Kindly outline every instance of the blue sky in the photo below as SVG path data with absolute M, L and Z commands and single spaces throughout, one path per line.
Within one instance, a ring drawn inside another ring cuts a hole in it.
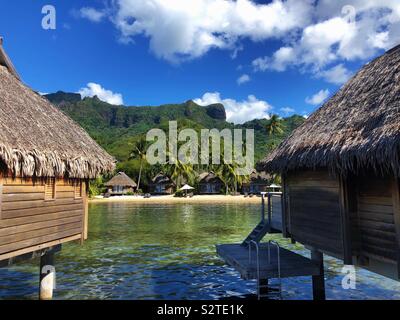
M 285 116 L 295 113 L 307 116 L 328 97 L 335 93 L 346 79 L 368 61 L 400 42 L 400 5 L 398 0 L 372 1 L 350 0 L 346 1 L 280 0 L 271 1 L 229 0 L 163 0 L 33 1 L 15 0 L 2 3 L 0 14 L 0 35 L 4 37 L 4 46 L 24 81 L 35 90 L 46 93 L 58 91 L 81 92 L 87 95 L 98 94 L 103 100 L 117 104 L 121 102 L 128 106 L 155 105 L 182 102 L 194 98 L 199 103 L 223 102 L 226 106 L 229 120 L 237 123 L 275 113 Z M 42 7 L 49 4 L 56 8 L 56 30 L 42 29 Z

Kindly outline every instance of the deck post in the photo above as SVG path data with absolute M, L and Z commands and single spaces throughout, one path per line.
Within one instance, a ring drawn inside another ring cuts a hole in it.
M 261 221 L 264 222 L 265 220 L 265 194 L 263 193 L 261 193 L 262 202 L 261 213 Z
M 39 295 L 39 300 L 51 300 L 53 297 L 53 291 L 55 284 L 55 277 L 54 256 L 55 250 L 50 249 L 43 254 L 40 259 L 40 272 Z
M 320 273 L 319 275 L 313 276 L 312 277 L 313 299 L 316 300 L 324 300 L 326 299 L 325 290 L 324 267 L 323 260 L 323 253 L 319 251 L 313 249 L 312 251 L 311 249 L 311 260 L 319 265 Z
M 258 283 L 259 289 L 260 292 L 259 292 L 261 296 L 265 296 L 268 295 L 269 291 L 268 284 L 268 279 L 260 279 Z

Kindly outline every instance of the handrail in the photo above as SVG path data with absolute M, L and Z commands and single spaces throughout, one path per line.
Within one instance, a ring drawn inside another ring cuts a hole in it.
M 259 243 L 253 240 L 252 239 L 249 243 L 249 265 L 251 265 L 251 250 L 252 244 L 254 244 L 256 248 L 256 256 L 257 280 L 257 292 L 258 300 L 262 299 L 261 298 L 261 289 L 259 285 L 260 277 L 260 272 L 259 253 Z
M 277 266 L 278 270 L 279 288 L 279 297 L 281 300 L 282 296 L 282 290 L 281 271 L 280 250 L 280 246 L 279 245 L 276 241 L 270 240 L 268 243 L 268 261 L 271 265 L 271 245 L 275 246 L 277 249 Z

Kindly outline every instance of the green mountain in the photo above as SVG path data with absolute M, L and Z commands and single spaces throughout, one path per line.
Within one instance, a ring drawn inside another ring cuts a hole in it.
M 266 153 L 276 146 L 298 126 L 305 120 L 302 116 L 294 116 L 282 119 L 283 134 L 268 136 L 265 128 L 270 120 L 264 119 L 258 119 L 239 125 L 235 125 L 226 121 L 225 107 L 221 104 L 215 104 L 204 107 L 190 101 L 180 104 L 171 104 L 155 107 L 151 106 L 131 107 L 111 105 L 100 100 L 96 97 L 81 99 L 79 94 L 59 92 L 44 96 L 82 126 L 98 143 L 121 162 L 127 161 L 133 144 L 139 136 L 154 128 L 160 128 L 168 132 L 168 121 L 177 120 L 179 128 L 192 128 L 198 130 L 205 128 L 211 129 L 236 128 L 255 129 L 255 155 L 256 161 L 264 157 Z

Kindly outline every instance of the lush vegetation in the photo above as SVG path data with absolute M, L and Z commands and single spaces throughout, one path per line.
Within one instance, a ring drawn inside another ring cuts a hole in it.
M 175 165 L 159 166 L 151 166 L 146 162 L 144 151 L 146 144 L 142 137 L 151 129 L 158 128 L 168 132 L 168 122 L 174 120 L 178 121 L 178 129 L 192 128 L 198 131 L 205 128 L 210 129 L 215 128 L 220 130 L 225 128 L 232 129 L 255 129 L 255 161 L 259 160 L 272 150 L 299 125 L 303 123 L 304 118 L 298 115 L 282 119 L 275 115 L 270 119 L 258 119 L 239 125 L 227 122 L 224 106 L 220 104 L 216 104 L 204 107 L 198 105 L 192 101 L 180 104 L 173 104 L 154 107 L 150 106 L 136 107 L 114 106 L 101 101 L 97 97 L 81 99 L 77 94 L 59 92 L 46 97 L 77 122 L 106 150 L 118 160 L 117 170 L 126 172 L 130 176 L 138 180 L 140 175 L 140 187 L 148 185 L 153 177 L 161 171 L 167 173 L 180 185 L 184 180 L 196 184 L 195 175 L 202 170 L 212 170 L 226 183 L 226 190 L 234 191 L 243 182 L 240 177 L 235 177 L 232 173 L 234 169 L 223 163 L 219 166 L 209 167 L 189 167 L 179 163 Z M 95 187 L 100 191 L 101 183 L 97 182 Z

